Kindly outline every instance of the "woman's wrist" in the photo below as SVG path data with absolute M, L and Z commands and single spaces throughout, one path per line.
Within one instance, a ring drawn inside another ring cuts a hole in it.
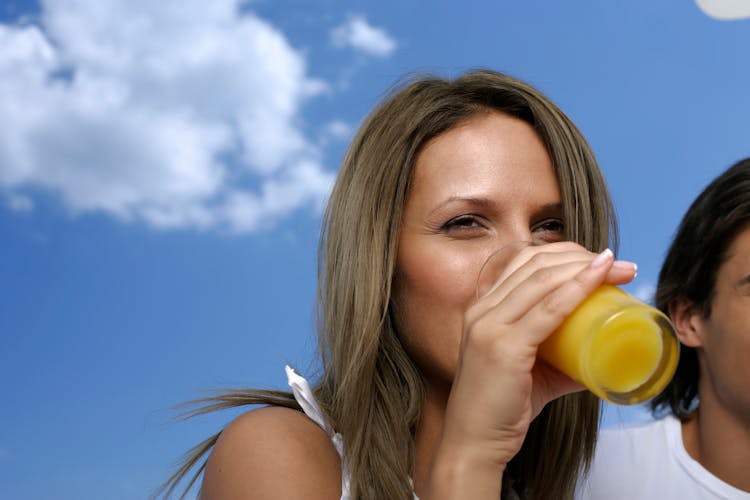
M 505 468 L 505 464 L 499 462 L 486 451 L 478 447 L 452 447 L 442 446 L 435 456 L 431 469 L 426 495 L 422 495 L 422 500 L 449 500 L 470 498 L 495 500 L 500 497 L 502 478 Z

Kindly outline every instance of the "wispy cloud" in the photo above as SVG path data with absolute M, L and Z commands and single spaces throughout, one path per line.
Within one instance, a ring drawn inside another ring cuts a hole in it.
M 349 47 L 369 55 L 380 57 L 386 57 L 393 53 L 397 47 L 397 43 L 384 29 L 375 27 L 369 24 L 367 20 L 362 16 L 352 16 L 343 24 L 333 29 L 331 33 L 331 41 L 335 47 L 344 48 Z
M 750 3 L 746 0 L 696 0 L 698 7 L 707 15 L 716 19 L 723 20 L 733 20 L 746 18 L 750 18 Z
M 321 129 L 319 144 L 324 145 L 332 141 L 343 141 L 348 140 L 351 138 L 355 131 L 353 126 L 345 122 L 339 120 L 335 120 L 324 125 Z
M 656 289 L 655 284 L 651 283 L 643 283 L 638 286 L 633 293 L 634 296 L 640 300 L 647 303 L 653 303 L 654 296 Z
M 0 187 L 13 211 L 32 210 L 34 192 L 54 192 L 73 213 L 101 211 L 123 220 L 140 220 L 158 228 L 191 227 L 252 231 L 273 223 L 301 207 L 320 206 L 328 195 L 334 174 L 322 166 L 320 144 L 309 138 L 299 124 L 303 103 L 329 90 L 326 83 L 309 75 L 303 54 L 290 45 L 283 33 L 251 12 L 240 12 L 240 0 L 199 1 L 60 0 L 43 2 L 40 24 L 0 25 L 0 160 Z
M 17 194 L 11 193 L 7 196 L 7 203 L 11 210 L 21 213 L 27 213 L 32 211 L 34 207 L 33 201 L 29 197 Z

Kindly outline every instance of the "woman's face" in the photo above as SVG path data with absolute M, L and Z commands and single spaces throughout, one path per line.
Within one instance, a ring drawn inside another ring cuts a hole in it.
M 434 384 L 451 384 L 457 364 L 464 312 L 475 299 L 477 277 L 484 262 L 493 251 L 513 241 L 558 241 L 563 239 L 564 226 L 560 192 L 550 158 L 541 140 L 530 125 L 514 117 L 493 111 L 479 114 L 429 141 L 418 156 L 411 188 L 403 214 L 394 284 L 394 310 L 397 329 L 406 349 L 428 382 Z

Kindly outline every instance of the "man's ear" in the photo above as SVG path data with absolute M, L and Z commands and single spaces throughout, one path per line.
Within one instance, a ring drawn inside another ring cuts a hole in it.
M 704 318 L 702 308 L 697 306 L 686 298 L 680 298 L 670 304 L 669 309 L 669 315 L 676 329 L 678 338 L 681 343 L 690 347 L 700 347 L 704 344 L 702 337 Z

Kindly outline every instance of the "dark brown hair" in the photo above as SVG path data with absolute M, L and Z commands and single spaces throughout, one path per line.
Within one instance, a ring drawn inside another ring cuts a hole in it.
M 700 308 L 706 318 L 710 317 L 717 275 L 720 267 L 727 257 L 727 252 L 737 234 L 750 223 L 750 157 L 735 164 L 711 182 L 689 207 L 679 226 L 660 271 L 655 300 L 656 306 L 667 315 L 671 306 L 681 300 L 686 300 L 694 306 Z M 679 362 L 675 375 L 665 390 L 652 400 L 651 407 L 655 414 L 670 412 L 678 418 L 685 418 L 690 414 L 697 400 L 700 372 L 695 348 L 681 345 Z

